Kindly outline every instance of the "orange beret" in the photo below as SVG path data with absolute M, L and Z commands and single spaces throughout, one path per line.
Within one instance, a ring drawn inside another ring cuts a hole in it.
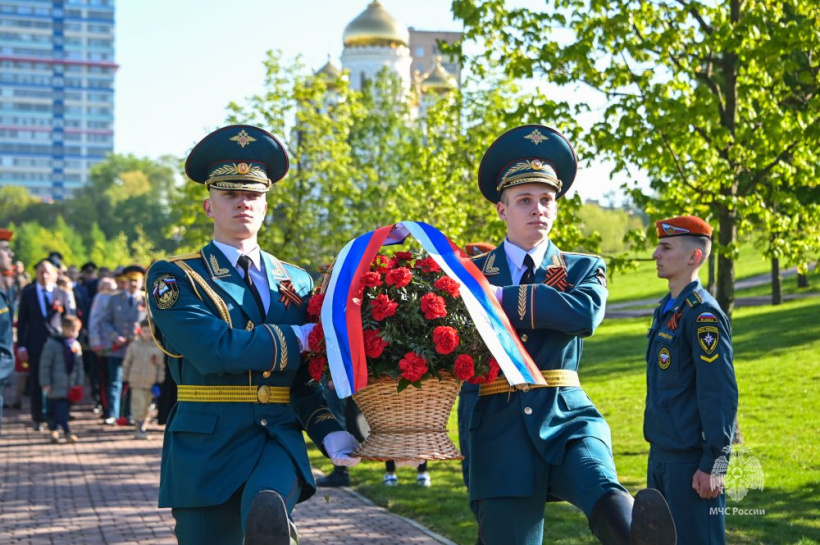
M 465 252 L 468 256 L 472 256 L 481 254 L 493 250 L 496 246 L 490 243 L 486 242 L 467 243 L 464 248 Z
M 712 234 L 712 229 L 710 225 L 700 218 L 693 216 L 681 216 L 673 218 L 656 221 L 657 232 L 660 239 L 676 236 L 701 236 L 711 238 Z
M 0 240 L 5 241 L 9 241 L 12 239 L 13 235 L 13 231 L 6 229 L 4 229 L 0 228 Z

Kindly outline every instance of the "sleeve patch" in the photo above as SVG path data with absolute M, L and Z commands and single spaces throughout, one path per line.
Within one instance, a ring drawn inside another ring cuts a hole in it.
M 169 274 L 164 274 L 157 278 L 153 283 L 151 292 L 158 309 L 163 310 L 173 307 L 179 297 L 179 289 L 176 278 Z
M 699 344 L 706 354 L 712 354 L 718 346 L 719 336 L 719 331 L 717 326 L 703 326 L 698 328 L 697 335 Z
M 697 317 L 696 322 L 699 323 L 717 323 L 718 319 L 714 314 L 707 312 L 703 312 Z

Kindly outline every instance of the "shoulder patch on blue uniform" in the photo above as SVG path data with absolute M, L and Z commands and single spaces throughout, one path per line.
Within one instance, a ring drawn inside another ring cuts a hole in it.
M 714 314 L 707 312 L 703 312 L 697 317 L 696 322 L 699 323 L 715 323 L 719 320 L 717 318 Z
M 671 355 L 669 351 L 666 347 L 662 347 L 658 354 L 658 363 L 659 367 L 663 370 L 667 369 L 671 364 L 672 360 L 671 359 Z
M 174 306 L 179 297 L 179 289 L 176 278 L 169 274 L 163 274 L 154 281 L 151 292 L 155 301 L 157 308 L 161 310 L 165 310 Z
M 717 326 L 703 326 L 698 328 L 697 335 L 699 344 L 706 354 L 711 354 L 717 348 L 719 337 L 719 331 Z

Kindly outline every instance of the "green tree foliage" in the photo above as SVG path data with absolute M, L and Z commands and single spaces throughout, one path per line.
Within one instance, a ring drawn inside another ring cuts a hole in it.
M 287 64 L 276 51 L 267 53 L 265 92 L 228 106 L 227 123 L 253 123 L 280 137 L 290 158 L 290 173 L 268 193 L 268 218 L 259 236 L 261 246 L 288 260 L 314 271 L 330 262 L 347 241 L 366 232 L 402 220 L 428 221 L 460 245 L 477 241 L 500 241 L 505 231 L 492 204 L 484 200 L 477 187 L 477 170 L 484 152 L 502 132 L 521 123 L 536 121 L 532 98 L 506 80 L 487 75 L 482 79 L 465 82 L 460 91 L 438 97 L 425 96 L 425 115 L 418 119 L 412 112 L 417 96 L 406 96 L 397 78 L 386 70 L 365 84 L 361 92 L 352 89 L 344 76 L 332 81 L 307 73 L 299 60 Z M 198 248 L 212 236 L 211 222 L 201 214 L 201 201 L 208 195 L 199 184 L 190 183 L 171 199 L 180 216 L 179 230 L 185 250 Z M 585 235 L 576 225 L 575 214 L 581 203 L 578 197 L 561 199 L 561 221 L 554 234 L 557 243 L 567 248 L 597 251 L 597 237 Z M 572 124 L 560 106 L 540 96 L 541 104 L 554 104 L 557 114 L 573 132 Z
M 791 215 L 794 206 L 777 213 L 769 198 L 781 199 L 817 185 L 819 125 L 817 119 L 816 83 L 820 37 L 816 31 L 820 14 L 813 3 L 767 0 L 744 2 L 736 0 L 718 3 L 676 1 L 622 0 L 611 1 L 549 0 L 542 11 L 509 8 L 501 0 L 453 0 L 454 15 L 464 21 L 466 38 L 485 46 L 476 63 L 502 63 L 509 76 L 544 79 L 574 91 L 580 84 L 599 92 L 603 106 L 601 118 L 584 131 L 584 137 L 599 158 L 613 161 L 615 172 L 637 167 L 649 177 L 652 193 L 648 196 L 636 189 L 631 196 L 653 216 L 684 213 L 703 214 L 716 226 L 718 246 L 718 301 L 728 314 L 734 306 L 734 260 L 739 234 L 749 229 L 757 216 L 756 229 L 770 229 L 778 215 Z M 586 115 L 591 107 L 568 100 L 562 102 L 578 116 Z M 789 239 L 782 245 L 797 257 L 803 251 Z M 820 215 L 815 202 L 806 212 L 816 225 Z M 767 196 L 767 186 L 776 180 L 780 193 Z M 810 252 L 819 251 L 816 239 Z
M 113 239 L 120 233 L 125 233 L 130 241 L 136 237 L 135 226 L 141 226 L 146 236 L 156 242 L 158 250 L 165 252 L 174 251 L 176 242 L 168 236 L 167 230 L 178 219 L 168 203 L 176 185 L 176 173 L 167 158 L 158 161 L 127 155 L 112 154 L 104 161 L 91 169 L 90 183 L 79 189 L 63 204 L 67 221 L 81 233 L 89 235 L 95 222 L 109 240 Z

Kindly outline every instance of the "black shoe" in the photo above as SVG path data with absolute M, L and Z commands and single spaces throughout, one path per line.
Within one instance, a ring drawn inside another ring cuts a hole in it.
M 648 488 L 639 491 L 636 495 L 632 511 L 632 522 L 630 536 L 630 545 L 644 545 L 662 544 L 676 545 L 676 528 L 668 505 L 663 496 L 658 490 Z
M 294 537 L 294 542 L 298 543 L 294 526 L 290 522 L 284 502 L 280 494 L 272 490 L 262 490 L 256 494 L 251 504 L 246 524 L 244 545 L 291 545 L 291 532 Z
M 350 486 L 350 478 L 348 468 L 343 466 L 334 466 L 332 473 L 315 481 L 318 487 L 341 487 Z

